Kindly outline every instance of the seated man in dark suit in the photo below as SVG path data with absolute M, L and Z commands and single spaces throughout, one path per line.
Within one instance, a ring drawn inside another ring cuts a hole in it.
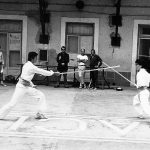
M 61 73 L 69 71 L 68 70 L 69 56 L 70 55 L 66 53 L 66 47 L 64 46 L 61 47 L 61 51 L 57 56 L 57 64 L 58 62 L 57 70 Z M 68 88 L 67 79 L 67 73 L 65 74 L 63 74 L 64 80 L 64 87 L 67 88 Z M 56 83 L 55 87 L 59 87 L 60 85 L 61 75 L 59 75 L 58 78 L 57 85 Z

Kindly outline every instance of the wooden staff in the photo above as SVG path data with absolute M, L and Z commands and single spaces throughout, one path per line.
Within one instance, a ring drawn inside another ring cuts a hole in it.
M 110 69 L 120 67 L 120 65 L 116 65 L 118 66 L 110 66 L 105 68 L 101 68 L 88 70 L 84 70 L 84 72 L 89 72 L 98 70 L 102 70 L 105 69 L 103 70 Z M 71 72 L 64 72 L 59 74 L 70 74 L 78 72 L 81 72 L 79 71 L 75 71 Z
M 122 77 L 126 80 L 132 84 L 137 87 L 137 84 L 134 83 L 121 74 L 113 68 L 109 68 L 111 69 Z M 108 65 L 104 62 L 102 63 L 108 67 L 111 67 Z

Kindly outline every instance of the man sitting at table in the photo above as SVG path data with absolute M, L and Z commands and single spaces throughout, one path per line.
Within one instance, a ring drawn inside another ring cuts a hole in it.
M 90 63 L 90 68 L 91 70 L 96 69 L 98 69 L 102 64 L 102 60 L 99 56 L 95 54 L 95 50 L 93 49 L 91 50 Z M 91 80 L 90 84 L 90 88 L 95 89 L 97 89 L 98 75 L 98 70 L 94 70 L 96 71 L 91 71 L 90 74 L 90 82 Z
M 68 88 L 67 79 L 68 64 L 69 62 L 69 54 L 66 53 L 66 47 L 64 46 L 61 47 L 61 51 L 57 56 L 57 62 L 58 64 L 57 69 L 60 73 L 66 73 L 64 74 L 63 74 L 64 80 L 64 87 L 67 88 Z M 57 84 L 55 86 L 56 88 L 60 86 L 61 74 L 58 76 Z

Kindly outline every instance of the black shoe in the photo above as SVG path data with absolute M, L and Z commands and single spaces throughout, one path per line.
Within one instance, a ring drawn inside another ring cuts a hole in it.
M 0 83 L 0 85 L 6 87 L 7 85 L 3 83 Z
M 42 114 L 38 113 L 37 113 L 35 119 L 49 119 Z
M 60 85 L 56 85 L 53 87 L 57 88 L 61 86 Z
M 69 87 L 66 83 L 64 86 L 65 88 L 69 88 Z

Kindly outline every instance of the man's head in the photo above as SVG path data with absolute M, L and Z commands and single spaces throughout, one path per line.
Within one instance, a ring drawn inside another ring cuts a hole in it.
M 28 55 L 28 61 L 30 61 L 34 63 L 37 61 L 37 55 L 39 55 L 35 52 L 29 52 Z
M 92 56 L 93 55 L 95 54 L 95 50 L 93 48 L 91 51 Z
M 135 62 L 137 71 L 138 69 L 139 71 L 141 67 L 142 68 L 146 69 L 146 70 L 150 68 L 149 66 L 150 62 L 148 59 L 140 58 L 141 59 L 137 59 Z
M 85 49 L 81 49 L 80 53 L 81 51 L 81 55 L 84 55 L 85 53 Z
M 64 46 L 62 46 L 61 49 L 62 52 L 65 52 L 66 51 L 66 47 Z

